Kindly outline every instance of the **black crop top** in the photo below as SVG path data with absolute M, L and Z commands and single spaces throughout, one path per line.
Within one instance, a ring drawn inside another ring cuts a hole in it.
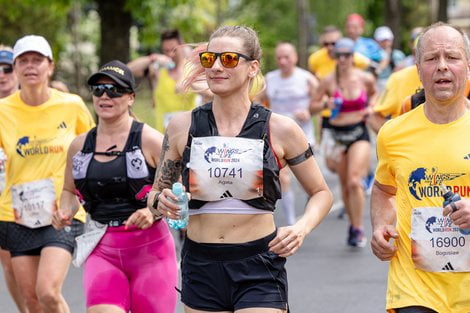
M 263 196 L 249 200 L 241 200 L 256 208 L 270 211 L 274 211 L 276 201 L 281 198 L 281 191 L 279 177 L 279 166 L 270 142 L 269 129 L 269 122 L 271 111 L 260 105 L 252 105 L 246 119 L 241 131 L 237 137 L 256 139 L 261 139 L 264 141 L 263 158 Z M 190 191 L 188 162 L 190 162 L 192 138 L 196 137 L 219 136 L 215 119 L 212 110 L 212 103 L 208 103 L 197 108 L 192 111 L 192 119 L 187 142 L 183 155 L 182 162 L 182 180 L 186 190 Z M 193 199 L 189 203 L 190 209 L 198 209 L 207 202 Z

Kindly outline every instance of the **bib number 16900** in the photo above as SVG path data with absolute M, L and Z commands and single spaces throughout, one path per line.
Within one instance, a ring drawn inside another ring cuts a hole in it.
M 220 167 L 216 167 L 212 168 L 212 167 L 208 169 L 210 179 L 211 178 L 213 177 L 218 178 L 225 178 L 229 177 L 236 178 L 242 178 L 243 174 L 242 172 L 242 168 L 234 168 Z
M 434 248 L 435 247 L 439 248 L 446 247 L 446 248 L 451 247 L 464 247 L 465 245 L 465 238 L 462 236 L 458 237 L 440 237 L 432 238 L 430 239 L 432 247 Z

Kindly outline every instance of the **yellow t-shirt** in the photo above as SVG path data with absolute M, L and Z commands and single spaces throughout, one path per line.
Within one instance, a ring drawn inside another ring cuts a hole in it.
M 386 84 L 385 90 L 381 94 L 376 105 L 373 106 L 373 110 L 384 117 L 390 116 L 394 118 L 400 115 L 402 105 L 404 100 L 409 96 L 414 94 L 422 86 L 416 66 L 413 65 L 393 73 L 389 78 Z
M 438 186 L 442 184 L 459 192 L 462 197 L 470 197 L 470 142 L 467 137 L 470 126 L 470 111 L 454 122 L 446 124 L 433 124 L 424 116 L 424 104 L 414 110 L 389 121 L 380 130 L 377 139 L 378 164 L 375 177 L 380 184 L 393 186 L 397 188 L 395 204 L 397 212 L 397 230 L 400 236 L 395 242 L 398 248 L 396 256 L 391 260 L 388 277 L 388 286 L 386 298 L 386 306 L 390 313 L 393 308 L 417 305 L 431 308 L 439 313 L 470 313 L 470 272 L 428 272 L 415 268 L 411 254 L 412 250 L 410 237 L 411 230 L 412 208 L 442 207 L 443 198 Z M 470 236 L 464 235 L 466 241 L 470 240 Z
M 6 187 L 0 198 L 0 221 L 15 221 L 12 205 L 11 187 L 16 185 L 52 178 L 57 202 L 60 198 L 63 186 L 67 152 L 69 145 L 76 136 L 89 130 L 95 125 L 92 116 L 82 100 L 79 96 L 50 89 L 51 95 L 48 101 L 38 106 L 31 106 L 26 104 L 21 100 L 19 90 L 6 98 L 0 99 L 0 147 L 4 149 L 7 156 L 6 169 Z M 81 221 L 85 221 L 85 213 L 82 208 L 75 217 Z
M 331 74 L 335 70 L 336 64 L 336 60 L 330 57 L 327 52 L 327 48 L 322 48 L 309 56 L 308 61 L 308 68 L 317 78 L 322 79 L 327 76 Z M 361 69 L 365 69 L 370 65 L 370 60 L 366 57 L 358 53 L 354 53 L 354 65 Z
M 172 115 L 173 114 L 182 111 L 186 111 L 194 109 L 196 105 L 196 95 L 192 93 L 177 94 L 175 90 L 176 86 L 176 82 L 169 74 L 167 69 L 160 69 L 159 72 L 158 80 L 153 97 L 156 108 L 155 112 L 156 114 L 156 129 L 163 133 Z

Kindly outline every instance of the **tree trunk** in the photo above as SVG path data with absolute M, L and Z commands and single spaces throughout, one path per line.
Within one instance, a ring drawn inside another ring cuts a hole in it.
M 309 10 L 308 8 L 308 4 L 306 0 L 297 0 L 298 20 L 298 34 L 299 38 L 298 45 L 298 50 L 299 66 L 306 69 L 307 68 L 308 40 L 309 25 L 308 20 L 308 14 Z
M 73 77 L 73 85 L 72 90 L 76 90 L 77 93 L 80 93 L 80 89 L 84 86 L 84 81 L 82 73 L 82 65 L 80 49 L 80 44 L 82 40 L 80 34 L 79 30 L 81 17 L 81 7 L 79 3 L 74 3 L 69 14 L 70 31 L 71 33 L 73 49 L 72 57 L 72 61 L 74 70 Z
M 385 24 L 390 27 L 394 35 L 394 48 L 399 48 L 401 41 L 400 37 L 401 11 L 401 7 L 400 0 L 386 0 L 384 10 L 385 8 Z
M 125 63 L 129 62 L 130 50 L 130 29 L 132 22 L 132 17 L 130 13 L 123 8 L 125 8 L 126 0 L 96 0 L 98 7 L 98 12 L 101 19 L 100 23 L 101 29 L 101 45 L 99 51 L 100 65 L 104 64 L 112 60 L 117 59 Z
M 437 21 L 438 19 L 438 21 L 447 22 L 448 22 L 448 13 L 447 15 L 448 0 L 439 0 Z

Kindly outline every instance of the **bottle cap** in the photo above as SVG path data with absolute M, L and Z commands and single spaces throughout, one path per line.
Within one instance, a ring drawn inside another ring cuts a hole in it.
M 180 183 L 178 182 L 173 184 L 172 189 L 173 194 L 175 194 L 177 196 L 181 195 L 183 192 L 183 185 Z
M 442 184 L 439 186 L 444 197 L 446 197 L 447 194 L 449 194 L 449 191 L 451 195 L 452 193 L 451 191 L 447 189 L 445 185 Z

